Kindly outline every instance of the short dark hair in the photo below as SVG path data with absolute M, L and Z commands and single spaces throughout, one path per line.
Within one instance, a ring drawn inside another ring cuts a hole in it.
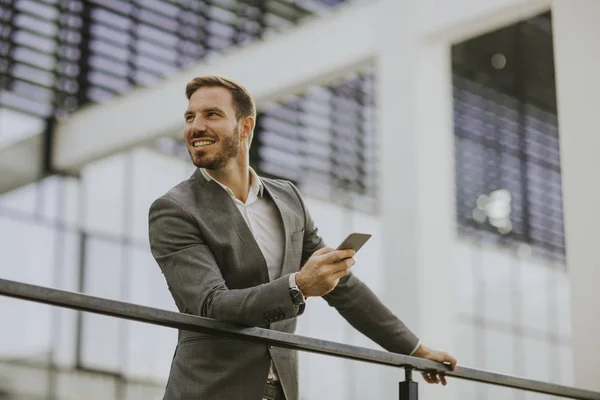
M 200 76 L 193 79 L 186 85 L 186 95 L 189 100 L 194 93 L 199 89 L 203 87 L 223 87 L 229 90 L 232 96 L 233 103 L 236 113 L 236 118 L 239 119 L 250 116 L 256 118 L 256 110 L 254 101 L 246 88 L 242 85 L 230 79 L 223 77 L 212 75 L 207 76 Z

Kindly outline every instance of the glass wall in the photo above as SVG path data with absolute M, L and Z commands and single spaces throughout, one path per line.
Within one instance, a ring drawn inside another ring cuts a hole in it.
M 0 269 L 0 274 L 3 278 L 85 293 L 96 296 L 176 310 L 159 269 L 150 254 L 147 237 L 147 215 L 150 203 L 175 183 L 186 178 L 191 170 L 189 165 L 151 150 L 141 148 L 93 163 L 84 168 L 80 178 L 50 177 L 37 184 L 0 196 L 0 250 L 5 258 Z M 87 313 L 82 313 L 1 297 L 0 316 L 6 322 L 0 342 L 0 360 L 15 364 L 46 364 L 51 362 L 61 367 L 95 371 L 132 378 L 161 382 L 166 378 L 173 353 L 176 331 Z

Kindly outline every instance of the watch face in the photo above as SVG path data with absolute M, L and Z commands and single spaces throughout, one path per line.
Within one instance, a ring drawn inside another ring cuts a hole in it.
M 294 288 L 290 289 L 290 293 L 292 301 L 295 304 L 301 304 L 303 301 L 303 296 L 301 292 L 297 289 Z

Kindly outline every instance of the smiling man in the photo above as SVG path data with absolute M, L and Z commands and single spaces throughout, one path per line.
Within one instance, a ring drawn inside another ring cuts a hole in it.
M 246 325 L 294 333 L 297 317 L 304 312 L 306 297 L 322 297 L 358 330 L 389 351 L 448 363 L 455 369 L 456 360 L 449 354 L 426 347 L 350 270 L 354 262 L 352 250 L 336 250 L 326 247 L 297 188 L 289 181 L 260 178 L 249 165 L 249 152 L 256 120 L 256 110 L 251 96 L 243 86 L 224 77 L 204 76 L 193 79 L 186 87 L 188 106 L 185 112 L 184 138 L 193 163 L 198 168 L 189 179 L 180 183 L 152 204 L 149 215 L 149 233 L 152 252 L 164 275 L 177 307 L 181 312 Z M 298 400 L 298 367 L 296 351 L 180 330 L 164 399 L 277 399 Z M 432 373 L 423 375 L 429 383 L 445 382 L 444 377 Z

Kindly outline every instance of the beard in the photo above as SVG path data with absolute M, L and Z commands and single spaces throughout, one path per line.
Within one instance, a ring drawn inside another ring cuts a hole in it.
M 202 168 L 212 170 L 219 170 L 226 166 L 229 161 L 230 160 L 237 157 L 240 149 L 239 136 L 239 125 L 237 125 L 231 132 L 220 139 L 217 143 L 210 145 L 210 147 L 220 146 L 220 148 L 209 149 L 209 154 L 205 151 L 199 151 L 194 148 L 187 148 L 193 163 L 198 168 Z

